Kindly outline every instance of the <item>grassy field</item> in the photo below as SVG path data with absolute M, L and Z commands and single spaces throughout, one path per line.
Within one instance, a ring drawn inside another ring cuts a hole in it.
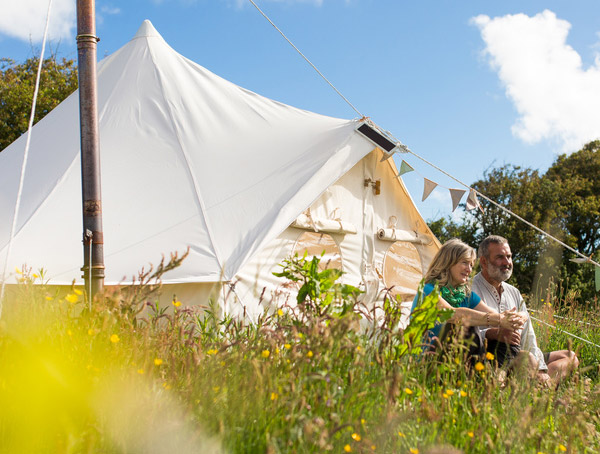
M 320 272 L 311 261 L 288 262 L 282 274 L 299 281 L 306 301 L 294 308 L 283 308 L 250 325 L 235 320 L 214 318 L 209 306 L 201 312 L 176 300 L 166 310 L 147 305 L 151 293 L 112 293 L 87 308 L 79 291 L 58 299 L 37 275 L 24 273 L 21 285 L 5 300 L 0 328 L 0 452 L 103 453 L 315 453 L 327 452 L 440 453 L 591 453 L 600 452 L 600 389 L 598 348 L 567 335 L 564 330 L 600 345 L 600 319 L 597 302 L 581 306 L 566 298 L 529 301 L 536 318 L 550 324 L 535 327 L 542 349 L 571 348 L 579 353 L 580 369 L 567 381 L 554 388 L 542 388 L 522 370 L 503 380 L 492 358 L 467 368 L 460 344 L 444 358 L 422 358 L 409 340 L 417 339 L 437 313 L 426 308 L 405 333 L 396 329 L 399 314 L 396 304 L 387 304 L 378 328 L 356 315 L 353 301 L 354 288 L 337 284 L 337 271 Z M 424 306 L 435 307 L 431 298 Z

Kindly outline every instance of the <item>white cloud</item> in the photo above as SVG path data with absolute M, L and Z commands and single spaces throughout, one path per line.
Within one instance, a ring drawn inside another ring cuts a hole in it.
M 584 70 L 580 55 L 566 43 L 571 24 L 564 20 L 558 19 L 552 11 L 546 10 L 532 17 L 522 14 L 509 15 L 493 18 L 483 15 L 473 18 L 471 22 L 478 27 L 486 44 L 485 53 L 492 68 L 497 71 L 508 95 L 520 115 L 512 129 L 513 134 L 527 143 L 536 143 L 545 140 L 557 141 L 565 152 L 575 151 L 585 143 L 600 137 L 600 123 L 597 118 L 597 107 L 600 103 L 600 55 L 596 54 L 595 64 Z
M 48 0 L 12 0 L 3 2 L 0 17 L 0 33 L 19 39 L 36 43 L 41 41 L 43 37 L 48 9 Z M 58 40 L 72 37 L 72 31 L 76 26 L 76 2 L 72 0 L 53 0 L 50 15 L 48 35 L 50 40 Z

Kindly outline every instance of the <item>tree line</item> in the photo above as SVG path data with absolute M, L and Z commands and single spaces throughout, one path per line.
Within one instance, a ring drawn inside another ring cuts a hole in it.
M 600 256 L 596 251 L 600 242 L 600 139 L 589 143 L 573 154 L 558 156 L 544 175 L 537 170 L 508 164 L 487 170 L 481 179 L 472 184 L 473 188 L 584 254 L 598 261 Z M 560 283 L 575 296 L 587 302 L 597 297 L 594 284 L 594 266 L 587 264 L 577 264 L 570 261 L 576 255 L 556 243 L 545 238 L 531 228 L 484 199 L 480 199 L 483 210 L 465 211 L 460 222 L 448 217 L 427 222 L 441 242 L 455 236 L 474 246 L 489 234 L 500 234 L 509 240 L 514 256 L 514 271 L 512 281 L 524 293 L 542 294 L 553 283 Z M 4 149 L 27 130 L 39 58 L 31 58 L 22 63 L 4 58 L 0 60 L 0 150 Z M 42 118 L 75 90 L 78 85 L 76 62 L 52 56 L 44 60 L 34 122 Z

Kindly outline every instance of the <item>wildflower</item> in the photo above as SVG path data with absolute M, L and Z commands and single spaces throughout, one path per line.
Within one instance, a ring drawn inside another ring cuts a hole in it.
M 219 386 L 215 386 L 214 388 L 213 386 L 213 391 L 214 393 L 218 393 L 220 391 L 220 387 Z
M 163 364 L 163 360 L 159 358 L 155 358 L 154 360 L 154 364 L 155 366 L 159 366 Z
M 68 329 L 67 331 L 67 335 L 70 336 L 72 336 L 73 333 L 71 329 Z
M 419 450 L 416 448 L 410 448 L 409 450 L 411 454 L 419 454 Z
M 352 449 L 350 445 L 348 444 L 347 443 L 344 447 L 344 451 L 347 452 L 352 452 Z
M 284 348 L 288 350 L 291 349 L 291 345 L 289 343 L 285 343 L 287 344 L 284 344 Z
M 225 366 L 226 363 L 223 361 L 221 361 L 220 364 L 221 366 Z
M 474 432 L 472 431 L 468 431 L 467 434 L 470 438 L 473 438 L 474 436 Z
M 454 391 L 450 389 L 447 389 L 446 392 L 447 395 L 450 396 L 454 395 Z
M 209 355 L 216 355 L 218 352 L 218 350 L 214 349 L 210 349 L 206 352 L 208 356 Z
M 406 387 L 404 390 L 405 393 L 409 395 L 412 395 L 413 393 L 413 392 L 410 388 Z
M 35 279 L 38 279 L 39 277 L 39 275 L 35 273 L 31 276 Z
M 270 351 L 268 350 L 263 350 L 261 354 L 262 357 L 264 358 L 268 358 L 270 355 Z
M 448 399 L 449 397 L 449 395 L 445 393 L 443 393 L 442 396 L 443 398 Z
M 307 357 L 309 357 L 309 358 L 313 357 L 313 352 L 309 350 L 307 353 Z
M 22 270 L 21 270 L 17 267 L 15 267 L 15 272 L 20 275 L 24 274 L 23 273 Z
M 76 294 L 68 294 L 64 299 L 70 303 L 74 304 L 74 303 L 78 302 L 79 298 Z
M 351 436 L 353 440 L 357 441 L 357 442 L 361 440 L 361 436 L 357 433 L 353 433 Z
M 137 370 L 137 372 L 138 374 L 143 375 L 145 372 L 143 368 L 141 368 Z
M 74 293 L 80 296 L 81 295 L 84 293 L 80 290 L 78 289 L 73 289 Z M 36 277 L 35 273 L 34 276 L 35 277 Z
M 567 450 L 567 449 L 564 445 L 560 444 L 559 445 L 559 450 L 563 452 L 566 452 Z
M 363 425 L 366 423 L 366 420 L 361 418 L 360 422 L 362 426 Z
M 94 330 L 90 328 L 89 330 L 88 328 L 88 334 L 89 336 L 93 336 L 95 333 L 95 331 Z
M 484 366 L 481 362 L 477 362 L 475 365 L 475 370 L 480 372 L 480 371 L 484 370 L 485 367 Z
M 118 343 L 120 340 L 119 336 L 116 334 L 112 334 L 110 337 L 110 342 L 113 343 Z
M 162 385 L 165 390 L 167 390 L 171 389 L 171 386 L 166 382 L 165 381 Z
M 279 317 L 282 317 L 284 314 L 282 310 L 280 309 L 278 309 L 277 313 Z
M 493 353 L 489 352 L 487 352 L 486 355 L 486 359 L 490 361 L 494 360 L 495 357 Z
M 172 303 L 173 306 L 177 308 L 181 306 L 181 301 L 177 300 L 173 300 Z
M 277 399 L 278 398 L 278 394 L 274 392 L 272 392 L 270 396 L 271 401 L 273 401 Z
M 460 395 L 461 397 L 465 397 L 467 396 L 467 392 L 463 390 L 460 391 Z
M 399 431 L 398 434 L 398 436 L 402 438 L 406 438 L 405 434 Z
M 48 301 L 52 301 L 54 298 L 50 296 L 46 296 L 45 299 Z
M 455 364 L 460 365 L 461 363 L 460 359 L 457 357 L 456 356 L 454 360 Z
M 371 445 L 371 450 L 374 451 L 376 450 L 376 446 L 375 445 Z

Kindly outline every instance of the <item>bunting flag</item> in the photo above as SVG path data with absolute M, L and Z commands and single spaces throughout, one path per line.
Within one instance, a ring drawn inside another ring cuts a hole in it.
M 435 188 L 438 184 L 426 178 L 424 178 L 424 189 L 423 194 L 422 201 L 425 201 L 427 198 Z
M 381 162 L 385 161 L 391 157 L 392 157 L 395 152 L 396 148 L 395 148 L 390 152 L 388 152 L 384 150 L 382 150 L 383 152 L 383 156 L 380 161 Z
M 596 266 L 595 269 L 595 285 L 597 293 L 599 290 L 600 292 L 600 267 Z
M 405 161 L 403 159 L 397 177 L 399 177 L 414 170 L 415 169 Z
M 455 210 L 458 206 L 462 198 L 466 191 L 461 189 L 453 189 L 451 188 L 449 189 L 453 205 L 452 212 L 456 211 Z
M 476 208 L 479 208 L 483 211 L 479 202 L 477 198 L 476 193 L 474 189 L 470 189 L 470 190 L 466 203 L 466 209 L 468 210 L 472 210 Z

